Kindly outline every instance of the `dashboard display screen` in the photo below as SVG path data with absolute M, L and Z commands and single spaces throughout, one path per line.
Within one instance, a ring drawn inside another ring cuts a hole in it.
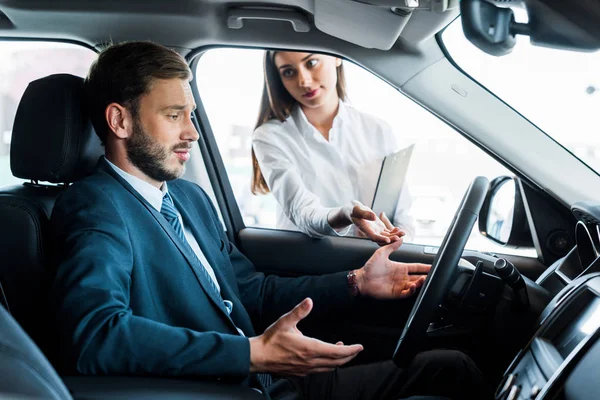
M 586 306 L 586 308 L 565 327 L 552 341 L 555 347 L 562 357 L 566 358 L 580 342 L 595 332 L 600 326 L 600 299 L 594 296 L 594 300 Z

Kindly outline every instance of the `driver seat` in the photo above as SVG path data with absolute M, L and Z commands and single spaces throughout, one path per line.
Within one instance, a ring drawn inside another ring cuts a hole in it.
M 0 193 L 0 259 L 4 260 L 0 268 L 0 281 L 2 285 L 7 309 L 34 341 L 44 352 L 49 359 L 54 360 L 53 353 L 56 348 L 54 317 L 49 305 L 49 291 L 53 273 L 51 266 L 52 245 L 49 224 L 49 219 L 57 197 L 65 190 L 68 184 L 90 172 L 104 150 L 84 112 L 80 102 L 84 79 L 72 75 L 58 74 L 33 81 L 28 86 L 19 104 L 12 133 L 10 153 L 11 172 L 14 176 L 28 181 L 22 184 L 1 188 Z

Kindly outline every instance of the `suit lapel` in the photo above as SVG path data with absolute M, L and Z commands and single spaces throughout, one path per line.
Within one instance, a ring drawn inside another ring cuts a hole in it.
M 206 219 L 211 218 L 207 215 L 201 215 L 191 201 L 185 192 L 175 185 L 171 185 L 168 190 L 173 194 L 173 199 L 177 208 L 181 213 L 186 226 L 193 234 L 204 255 L 212 267 L 221 288 L 222 298 L 234 302 L 234 313 L 239 312 L 240 317 L 235 325 L 242 329 L 247 334 L 255 333 L 249 316 L 246 312 L 241 302 L 229 284 L 229 280 L 225 276 L 223 272 L 226 268 L 230 268 L 228 259 L 221 251 L 222 244 L 218 236 L 210 234 L 211 231 L 205 223 Z
M 189 245 L 185 245 L 179 236 L 161 214 L 152 207 L 145 199 L 142 195 L 141 195 L 109 165 L 101 158 L 99 163 L 101 168 L 108 173 L 120 183 L 127 190 L 140 201 L 141 204 L 145 207 L 185 258 L 197 279 L 201 287 L 211 300 L 222 312 L 227 319 L 235 326 L 224 305 L 222 300 L 206 279 L 211 279 L 197 272 L 196 268 L 204 268 L 200 265 L 195 267 L 198 262 L 196 257 Z M 201 247 L 206 257 L 207 253 L 205 249 Z M 181 212 L 183 205 L 177 208 Z

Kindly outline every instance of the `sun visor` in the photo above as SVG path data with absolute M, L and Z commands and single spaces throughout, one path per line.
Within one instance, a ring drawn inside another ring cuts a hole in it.
M 391 7 L 376 6 L 349 0 L 315 0 L 314 21 L 316 27 L 323 32 L 330 35 L 366 48 L 373 48 L 383 50 L 389 50 L 394 44 L 411 16 L 410 11 L 400 14 L 393 12 Z

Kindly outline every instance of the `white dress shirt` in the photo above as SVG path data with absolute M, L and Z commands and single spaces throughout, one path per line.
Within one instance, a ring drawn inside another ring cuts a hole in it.
M 297 105 L 285 121 L 271 120 L 256 129 L 253 135 L 253 148 L 266 182 L 278 203 L 277 216 L 277 228 L 300 231 L 314 237 L 340 234 L 329 226 L 327 218 L 329 212 L 347 205 L 355 199 L 368 207 L 372 205 L 378 178 L 383 160 L 389 154 L 398 151 L 401 147 L 389 124 L 377 118 L 359 111 L 341 100 L 327 140 L 307 119 L 301 108 Z M 406 189 L 402 191 L 392 222 L 406 232 L 408 241 L 414 236 L 414 219 L 407 213 L 412 201 Z

